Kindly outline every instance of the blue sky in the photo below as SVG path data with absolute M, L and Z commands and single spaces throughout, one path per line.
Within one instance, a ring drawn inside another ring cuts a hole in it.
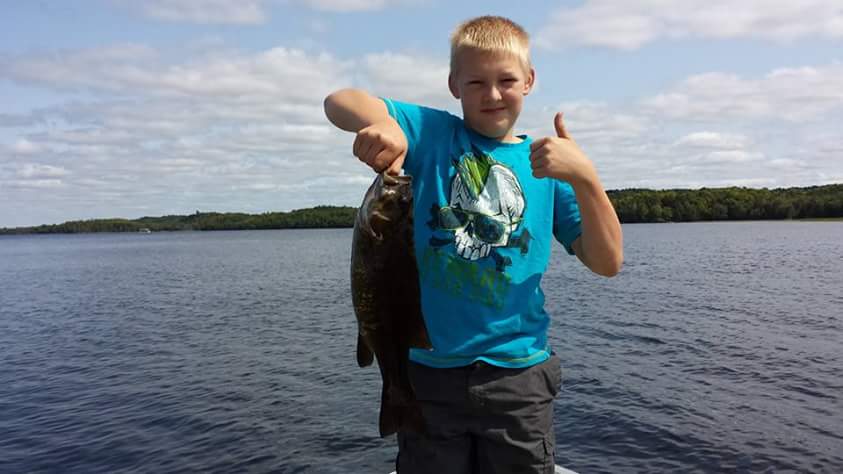
M 838 0 L 775 1 L 665 0 L 531 2 L 391 0 L 84 0 L 3 2 L 0 13 L 0 228 L 78 219 L 191 213 L 197 211 L 278 212 L 322 204 L 357 205 L 373 175 L 350 155 L 353 136 L 333 129 L 322 116 L 321 101 L 334 88 L 361 86 L 374 93 L 460 112 L 447 90 L 448 34 L 463 19 L 484 14 L 506 15 L 531 32 L 538 87 L 528 98 L 518 131 L 538 137 L 553 132 L 553 113 L 564 110 L 569 130 L 596 165 L 607 188 L 783 187 L 843 182 L 843 4 Z

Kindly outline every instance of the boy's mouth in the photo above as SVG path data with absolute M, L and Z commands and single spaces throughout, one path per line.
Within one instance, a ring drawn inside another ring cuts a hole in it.
M 483 113 L 490 114 L 504 111 L 507 109 L 504 107 L 500 107 L 496 108 L 493 108 L 481 109 L 482 114 Z

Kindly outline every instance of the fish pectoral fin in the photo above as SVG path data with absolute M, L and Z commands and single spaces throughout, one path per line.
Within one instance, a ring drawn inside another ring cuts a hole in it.
M 410 314 L 407 316 L 406 326 L 408 346 L 413 348 L 428 349 L 432 349 L 432 344 L 429 338 L 429 334 L 426 327 L 426 324 L 421 313 Z
M 357 349 L 356 353 L 358 366 L 361 367 L 366 367 L 372 364 L 374 359 L 374 355 L 372 351 L 368 347 L 360 334 L 358 334 Z
M 408 346 L 413 348 L 426 349 L 432 349 L 433 347 L 428 334 L 426 330 L 422 330 L 411 335 L 409 341 Z

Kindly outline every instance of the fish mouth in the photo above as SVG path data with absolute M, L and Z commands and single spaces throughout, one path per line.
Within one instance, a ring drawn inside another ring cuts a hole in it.
M 396 176 L 389 173 L 385 171 L 383 171 L 380 176 L 380 178 L 385 186 L 393 187 L 394 186 L 398 186 L 411 183 L 412 177 L 405 175 Z
M 394 185 L 398 183 L 399 182 L 395 179 L 396 177 L 385 171 L 381 173 L 381 176 L 384 184 L 387 185 Z

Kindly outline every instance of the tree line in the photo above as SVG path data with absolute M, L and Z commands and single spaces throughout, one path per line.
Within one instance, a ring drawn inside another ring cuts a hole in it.
M 715 221 L 728 220 L 763 220 L 819 218 L 843 218 L 843 184 L 830 185 L 794 188 L 762 189 L 738 187 L 685 190 L 680 189 L 655 191 L 643 189 L 631 189 L 607 192 L 622 223 Z
M 245 230 L 301 228 L 331 228 L 352 227 L 357 208 L 344 206 L 317 206 L 317 207 L 286 212 L 270 212 L 259 214 L 233 213 L 199 212 L 189 215 L 171 215 L 159 217 L 144 217 L 132 220 L 119 218 L 70 221 L 60 224 L 0 229 L 0 234 L 61 233 L 110 232 L 174 231 Z
M 824 218 L 843 218 L 843 184 L 820 186 L 772 189 L 756 189 L 743 187 L 659 190 L 637 189 L 614 190 L 607 193 L 623 223 L 680 222 L 733 220 L 758 220 Z M 175 215 L 134 219 L 101 219 L 70 221 L 60 224 L 13 228 L 0 228 L 0 234 L 114 232 L 209 230 L 240 230 L 306 228 L 344 228 L 353 226 L 356 208 L 344 206 L 317 206 L 317 207 L 286 212 L 270 212 L 259 214 L 200 212 L 185 216 Z

